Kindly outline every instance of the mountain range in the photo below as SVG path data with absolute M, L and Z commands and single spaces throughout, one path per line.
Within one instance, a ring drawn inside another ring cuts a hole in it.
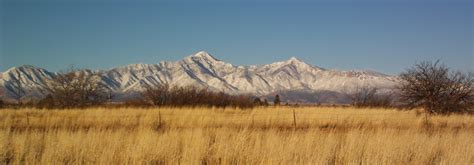
M 206 52 L 200 51 L 179 61 L 171 62 L 161 62 L 157 64 L 135 64 L 104 70 L 79 70 L 99 74 L 104 84 L 116 94 L 118 100 L 134 97 L 147 85 L 169 84 L 179 86 L 190 86 L 203 87 L 215 91 L 221 91 L 231 94 L 250 94 L 261 97 L 270 97 L 276 94 L 280 94 L 283 101 L 313 103 L 343 103 L 348 101 L 344 93 L 351 92 L 362 86 L 376 87 L 383 90 L 393 88 L 397 81 L 397 77 L 373 71 L 345 71 L 331 70 L 311 65 L 293 57 L 288 60 L 264 65 L 238 66 L 219 60 Z M 46 83 L 59 74 L 45 69 L 29 65 L 10 68 L 4 72 L 0 73 L 0 91 L 2 98 L 8 100 L 13 98 L 13 81 L 19 80 L 26 93 L 26 98 L 39 98 L 45 95 L 44 87 Z

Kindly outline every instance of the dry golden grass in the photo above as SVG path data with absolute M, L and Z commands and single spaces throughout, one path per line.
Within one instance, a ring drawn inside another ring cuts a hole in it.
M 432 116 L 427 123 L 423 115 L 419 115 L 414 111 L 404 111 L 369 109 L 312 107 L 298 108 L 282 107 L 278 108 L 271 107 L 248 110 L 196 108 L 126 109 L 50 110 L 25 109 L 19 110 L 0 110 L 0 164 L 10 163 L 15 164 L 56 164 L 61 163 L 84 164 L 134 164 L 141 163 L 202 164 L 206 163 L 235 164 L 373 164 L 474 164 L 474 117 L 466 115 Z M 293 119 L 293 108 L 296 113 L 296 128 Z

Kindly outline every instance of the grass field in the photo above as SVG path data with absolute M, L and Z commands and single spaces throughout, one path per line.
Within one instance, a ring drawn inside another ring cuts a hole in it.
M 104 164 L 168 163 L 175 164 L 288 164 L 292 163 L 305 164 L 474 164 L 474 117 L 466 115 L 434 116 L 427 121 L 424 116 L 412 111 L 404 111 L 373 109 L 362 109 L 335 107 L 304 107 L 298 108 L 282 107 L 278 108 L 271 107 L 249 110 L 194 108 L 127 109 L 47 110 L 26 109 L 18 110 L 0 110 L 0 164 L 10 163 L 17 164 L 97 163 Z

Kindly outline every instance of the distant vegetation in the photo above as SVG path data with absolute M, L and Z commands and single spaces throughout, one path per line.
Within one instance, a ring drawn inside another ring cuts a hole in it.
M 348 98 L 349 97 L 351 101 L 351 105 L 355 106 L 356 107 L 384 107 L 386 108 L 391 107 L 395 107 L 395 102 L 396 102 L 395 98 L 392 93 L 382 93 L 381 94 L 380 89 L 368 86 L 362 86 L 364 87 L 360 87 L 356 88 L 354 92 L 348 94 Z
M 141 94 L 142 97 L 145 102 L 144 104 L 150 104 L 154 106 L 183 107 L 181 106 L 194 107 L 198 106 L 217 107 L 230 107 L 247 108 L 251 108 L 256 105 L 254 102 L 254 96 L 248 95 L 233 95 L 227 94 L 223 92 L 216 92 L 210 91 L 206 89 L 200 89 L 191 86 L 187 87 L 171 87 L 165 84 L 164 85 L 148 86 L 146 88 Z

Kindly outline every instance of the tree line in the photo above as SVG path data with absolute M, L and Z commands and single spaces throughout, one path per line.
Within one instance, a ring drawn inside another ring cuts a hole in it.
M 255 105 L 253 101 L 253 96 L 249 95 L 231 95 L 224 92 L 216 92 L 203 88 L 198 88 L 193 86 L 177 87 L 178 86 L 171 87 L 167 84 L 160 85 L 146 85 L 144 90 L 141 94 L 141 98 L 145 104 L 156 106 L 170 106 L 174 107 L 181 106 L 194 107 L 198 106 L 217 107 L 230 107 L 247 108 L 251 108 Z

